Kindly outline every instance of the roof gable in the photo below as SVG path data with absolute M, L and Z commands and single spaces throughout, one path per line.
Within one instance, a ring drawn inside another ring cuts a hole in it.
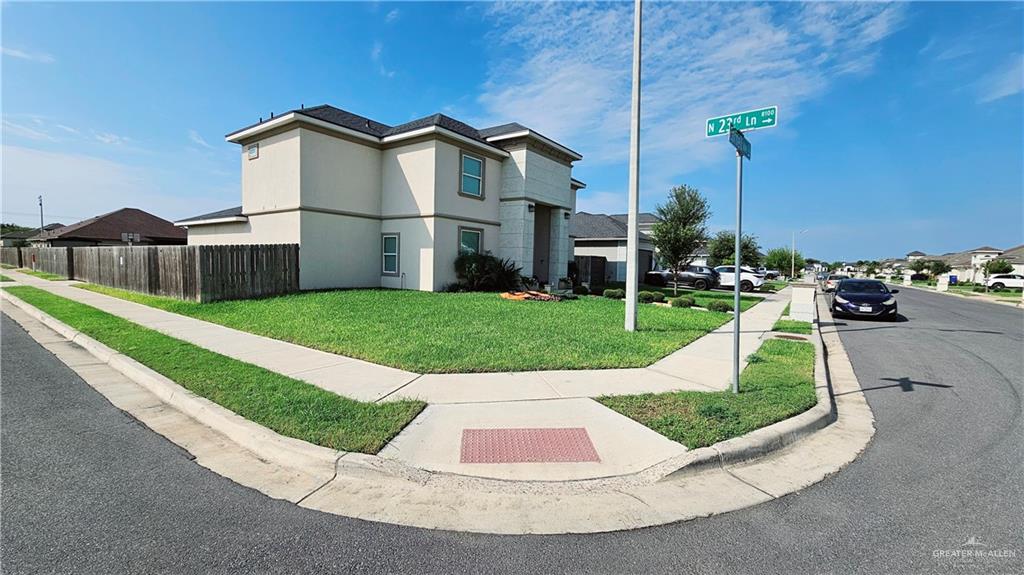
M 173 239 L 184 240 L 187 236 L 187 232 L 168 221 L 136 208 L 123 208 L 50 231 L 44 232 L 32 239 L 45 240 L 78 238 L 89 240 L 121 241 L 121 234 L 125 232 L 141 234 L 143 238 Z

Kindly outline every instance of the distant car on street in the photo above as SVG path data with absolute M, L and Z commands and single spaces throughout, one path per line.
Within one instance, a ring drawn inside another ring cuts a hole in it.
M 756 272 L 764 277 L 765 279 L 770 280 L 778 278 L 782 273 L 778 270 L 771 270 L 761 266 L 756 269 Z
M 740 280 L 740 290 L 749 292 L 761 287 L 764 283 L 764 276 L 756 272 L 750 268 L 741 267 Z M 734 288 L 735 266 L 719 266 L 713 269 L 720 275 L 720 287 L 725 288 Z
M 676 281 L 682 286 L 691 287 L 697 290 L 706 290 L 718 287 L 719 283 L 719 274 L 712 268 L 705 266 L 687 266 L 686 270 L 675 274 L 670 270 L 656 270 L 645 273 L 645 283 L 657 286 L 669 286 L 671 281 Z
M 870 279 L 844 279 L 839 282 L 834 291 L 831 300 L 831 310 L 833 317 L 843 316 L 868 317 L 887 319 L 896 319 L 898 315 L 896 298 L 893 296 L 900 291 L 896 289 L 890 290 L 882 281 Z
M 999 291 L 1006 288 L 1024 288 L 1024 275 L 1016 274 L 998 274 L 988 279 L 986 285 L 991 289 L 995 291 Z
M 823 283 L 822 288 L 826 293 L 834 291 L 839 282 L 846 279 L 850 279 L 850 276 L 843 274 L 829 274 Z

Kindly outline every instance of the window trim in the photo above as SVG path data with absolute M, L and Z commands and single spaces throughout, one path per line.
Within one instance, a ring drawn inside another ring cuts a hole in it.
M 480 200 L 485 200 L 485 194 L 486 162 L 484 157 L 476 155 L 460 149 L 460 156 L 458 166 L 458 195 L 465 197 Z M 478 179 L 480 183 L 480 194 L 474 194 L 467 192 L 463 187 L 463 177 L 465 176 Z M 471 174 L 467 174 L 464 169 L 464 161 L 466 157 L 476 160 L 480 162 L 480 176 L 478 177 Z
M 387 232 L 381 234 L 381 276 L 396 277 L 400 276 L 400 233 L 396 232 Z M 394 237 L 396 240 L 396 250 L 394 253 L 396 263 L 394 272 L 390 272 L 386 270 L 386 261 L 385 257 L 392 254 L 385 252 L 385 238 L 389 237 Z
M 477 233 L 479 237 L 478 248 L 477 254 L 481 254 L 485 253 L 484 244 L 484 229 L 480 228 L 465 226 L 458 226 L 457 243 L 457 254 L 460 255 L 463 253 L 462 246 L 461 237 L 464 231 L 475 233 Z
M 250 144 L 246 146 L 247 159 L 251 161 L 259 158 L 259 142 L 255 142 Z M 252 151 L 255 150 L 255 153 Z

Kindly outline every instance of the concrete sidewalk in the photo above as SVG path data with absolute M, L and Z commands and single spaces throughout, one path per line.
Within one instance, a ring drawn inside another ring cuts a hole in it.
M 436 404 L 543 400 L 643 393 L 658 393 L 680 390 L 715 391 L 727 389 L 731 375 L 732 321 L 646 368 L 455 374 L 419 374 L 313 349 L 199 320 L 113 297 L 73 287 L 74 282 L 45 280 L 11 270 L 4 271 L 17 281 L 96 308 L 203 348 L 295 378 L 347 397 L 365 401 L 417 399 Z M 741 315 L 741 357 L 745 358 L 758 349 L 762 335 L 771 329 L 788 301 L 787 290 L 770 296 Z

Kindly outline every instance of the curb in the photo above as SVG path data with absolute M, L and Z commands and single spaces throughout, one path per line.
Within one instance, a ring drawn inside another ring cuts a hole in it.
M 333 473 L 336 462 L 345 453 L 314 445 L 304 441 L 280 435 L 182 387 L 177 383 L 123 354 L 74 329 L 4 290 L 0 292 L 0 297 L 15 305 L 32 317 L 89 352 L 102 362 L 154 394 L 161 400 L 203 424 L 216 430 L 247 449 L 260 456 L 286 466 L 307 469 L 312 468 Z

